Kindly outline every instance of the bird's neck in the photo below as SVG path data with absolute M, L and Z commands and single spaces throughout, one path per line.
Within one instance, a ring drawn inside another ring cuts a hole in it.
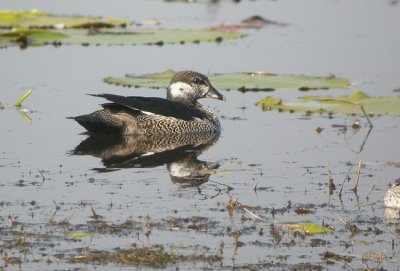
M 221 126 L 220 125 L 220 123 L 218 119 L 216 114 L 208 107 L 201 104 L 197 102 L 196 101 L 195 107 L 200 111 L 203 113 L 205 119 L 206 119 L 212 123 L 217 127 Z

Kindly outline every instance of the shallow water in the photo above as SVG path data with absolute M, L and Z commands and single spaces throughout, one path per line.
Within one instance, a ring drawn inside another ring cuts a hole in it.
M 261 70 L 276 73 L 290 73 L 327 76 L 331 74 L 350 79 L 356 87 L 371 95 L 394 95 L 393 90 L 400 87 L 400 65 L 399 6 L 388 1 L 243 1 L 239 5 L 226 1 L 218 5 L 211 5 L 203 2 L 192 4 L 151 1 L 133 2 L 87 1 L 74 6 L 68 0 L 55 4 L 51 1 L 3 1 L 2 9 L 37 9 L 64 14 L 120 16 L 140 21 L 157 17 L 166 27 L 201 27 L 227 22 L 236 22 L 255 14 L 291 25 L 285 28 L 271 27 L 249 32 L 246 38 L 217 44 L 149 46 L 115 46 L 89 47 L 71 46 L 30 48 L 23 50 L 12 48 L 0 50 L 2 88 L 0 98 L 1 103 L 13 103 L 30 87 L 34 92 L 23 105 L 30 110 L 31 125 L 24 120 L 16 109 L 0 110 L 0 135 L 2 140 L 0 152 L 0 202 L 1 252 L 11 256 L 21 259 L 21 265 L 9 264 L 6 270 L 92 269 L 92 263 L 85 264 L 69 263 L 68 257 L 80 254 L 78 248 L 113 250 L 118 247 L 127 249 L 133 244 L 140 246 L 162 244 L 183 254 L 208 251 L 222 256 L 222 261 L 217 263 L 202 262 L 170 264 L 167 268 L 196 269 L 207 268 L 230 269 L 234 267 L 282 269 L 301 268 L 294 264 L 309 263 L 315 269 L 360 269 L 364 267 L 394 270 L 399 268 L 399 219 L 388 219 L 383 204 L 383 197 L 391 182 L 399 177 L 399 169 L 388 162 L 400 163 L 398 141 L 400 130 L 398 117 L 374 117 L 371 132 L 364 117 L 358 117 L 362 127 L 356 133 L 350 126 L 345 133 L 332 125 L 352 125 L 356 118 L 340 116 L 333 117 L 263 112 L 254 103 L 268 95 L 295 99 L 304 92 L 284 90 L 266 93 L 242 93 L 234 91 L 222 91 L 227 98 L 226 102 L 207 100 L 201 101 L 214 109 L 220 117 L 223 129 L 218 142 L 198 157 L 202 160 L 221 164 L 210 177 L 210 181 L 197 187 L 184 187 L 173 182 L 165 165 L 149 168 L 125 168 L 114 171 L 101 172 L 104 166 L 98 157 L 70 155 L 74 148 L 87 138 L 82 127 L 64 117 L 79 115 L 96 110 L 103 101 L 83 94 L 108 92 L 125 95 L 164 96 L 163 90 L 129 89 L 107 85 L 101 81 L 106 76 L 163 71 L 169 68 L 177 70 L 190 69 L 205 73 Z M 283 227 L 279 231 L 283 240 L 279 241 L 270 229 L 273 221 L 281 223 L 324 223 L 333 227 L 336 232 L 310 236 L 294 233 Z M 116 232 L 102 232 L 91 227 L 91 208 L 109 224 L 120 224 L 131 218 L 140 222 L 137 228 Z M 238 208 L 230 218 L 227 208 L 229 197 L 237 199 L 241 204 L 258 207 L 250 210 L 269 222 L 254 221 L 250 215 Z M 27 237 L 25 246 L 12 246 L 21 231 L 31 233 L 50 233 L 51 238 Z M 340 259 L 328 265 L 320 256 L 327 251 L 353 258 L 349 264 Z M 112 262 L 96 266 L 97 270 L 128 269 L 132 266 Z M 358 160 L 363 161 L 357 194 L 353 190 Z M 70 232 L 92 232 L 92 237 L 70 238 Z M 329 171 L 336 187 L 330 197 L 328 187 Z M 356 226 L 361 232 L 353 235 L 342 221 Z M 295 209 L 306 206 L 312 214 L 297 215 Z M 70 222 L 71 230 L 59 225 L 64 220 Z M 322 245 L 312 246 L 312 239 L 322 239 Z M 350 93 L 342 90 L 330 90 L 329 94 Z M 343 182 L 352 164 L 349 182 Z M 237 241 L 234 237 L 234 230 L 242 231 Z M 319 134 L 314 130 L 318 127 L 325 129 Z M 311 92 L 317 94 L 327 93 L 321 90 Z M 342 182 L 345 186 L 339 198 Z

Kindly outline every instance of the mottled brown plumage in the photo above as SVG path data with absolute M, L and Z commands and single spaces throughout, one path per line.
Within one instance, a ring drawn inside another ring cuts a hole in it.
M 394 181 L 391 185 L 390 189 L 387 192 L 384 198 L 384 203 L 386 207 L 399 209 L 400 211 L 400 177 L 398 180 Z
M 175 73 L 167 89 L 167 99 L 152 97 L 127 97 L 109 94 L 94 95 L 108 100 L 112 103 L 103 104 L 103 109 L 87 115 L 78 116 L 73 118 L 90 132 L 95 133 L 106 133 L 129 134 L 143 135 L 152 134 L 160 135 L 165 134 L 179 134 L 198 133 L 211 134 L 220 132 L 220 124 L 218 118 L 209 108 L 204 106 L 196 101 L 201 98 L 211 98 L 223 100 L 224 98 L 211 84 L 205 75 L 191 71 L 184 71 Z

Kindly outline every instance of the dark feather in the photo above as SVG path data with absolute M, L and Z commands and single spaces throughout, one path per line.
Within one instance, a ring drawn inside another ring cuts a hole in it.
M 111 121 L 107 121 L 107 120 L 108 119 L 97 116 L 92 115 L 94 114 L 86 114 L 88 115 L 83 115 L 72 118 L 74 119 L 81 125 L 85 128 L 90 132 L 97 133 L 110 133 L 115 134 L 122 133 L 123 129 L 123 127 L 119 124 Z
M 110 94 L 91 94 L 92 96 L 101 97 L 122 106 L 135 110 L 149 112 L 160 115 L 168 117 L 172 117 L 188 121 L 194 120 L 194 118 L 204 119 L 206 117 L 204 113 L 194 107 L 190 107 L 184 103 L 178 102 L 156 97 L 146 97 L 128 96 L 128 97 Z

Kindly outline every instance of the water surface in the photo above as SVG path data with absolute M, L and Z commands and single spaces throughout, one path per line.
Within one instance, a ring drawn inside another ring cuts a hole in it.
M 394 90 L 400 87 L 400 65 L 399 6 L 387 1 L 306 1 L 297 2 L 288 1 L 243 1 L 237 5 L 227 0 L 217 4 L 199 3 L 191 4 L 156 1 L 122 1 L 117 4 L 110 1 L 88 1 L 74 5 L 69 1 L 3 1 L 2 9 L 36 9 L 63 14 L 120 16 L 138 21 L 157 18 L 167 27 L 200 27 L 239 21 L 255 14 L 290 24 L 287 28 L 271 27 L 249 32 L 247 38 L 215 44 L 150 46 L 63 46 L 56 48 L 51 46 L 25 49 L 11 48 L 0 50 L 2 88 L 0 98 L 1 103 L 13 103 L 30 87 L 34 92 L 23 104 L 30 110 L 31 126 L 22 118 L 17 110 L 7 109 L 0 111 L 0 133 L 2 141 L 0 155 L 0 225 L 4 233 L 1 238 L 1 252 L 22 260 L 21 266 L 8 264 L 7 269 L 44 270 L 83 268 L 92 269 L 91 264 L 75 264 L 68 262 L 68 257 L 80 254 L 78 248 L 100 249 L 111 251 L 116 248 L 162 244 L 181 253 L 204 252 L 222 255 L 222 263 L 188 263 L 172 264 L 167 268 L 198 269 L 206 267 L 227 269 L 261 263 L 257 268 L 288 269 L 300 263 L 309 264 L 316 269 L 361 269 L 365 266 L 393 270 L 399 267 L 398 257 L 399 247 L 398 220 L 386 219 L 383 197 L 391 182 L 400 176 L 398 168 L 386 162 L 399 162 L 398 138 L 400 133 L 398 117 L 374 117 L 371 132 L 364 117 L 357 117 L 362 127 L 357 133 L 349 127 L 346 132 L 331 125 L 352 125 L 357 118 L 340 116 L 333 117 L 263 112 L 254 103 L 268 95 L 293 99 L 305 93 L 291 90 L 283 90 L 267 93 L 243 93 L 223 90 L 227 102 L 204 100 L 220 117 L 223 129 L 218 142 L 200 155 L 198 159 L 221 165 L 201 186 L 184 187 L 172 181 L 166 165 L 143 168 L 136 167 L 104 172 L 104 165 L 100 158 L 87 155 L 71 155 L 74 148 L 87 138 L 82 127 L 65 117 L 78 115 L 97 110 L 103 101 L 84 94 L 106 92 L 124 95 L 165 96 L 164 90 L 130 89 L 107 85 L 101 81 L 104 77 L 162 71 L 171 68 L 177 70 L 190 69 L 205 73 L 245 71 L 262 71 L 326 76 L 331 74 L 350 79 L 355 87 L 371 95 L 395 95 Z M 277 240 L 271 228 L 273 221 L 281 223 L 324 223 L 335 228 L 335 232 L 314 236 L 302 236 L 281 228 L 281 241 Z M 129 219 L 139 222 L 140 226 L 118 234 L 93 230 L 90 226 L 93 220 L 91 206 L 107 223 L 118 225 Z M 230 218 L 227 208 L 229 197 L 237 198 L 240 203 L 255 207 L 252 211 L 269 222 L 257 222 L 245 211 L 237 209 Z M 50 240 L 28 236 L 26 247 L 8 245 L 18 238 L 11 232 L 52 233 Z M 328 266 L 321 256 L 327 251 L 353 258 L 349 264 L 341 260 Z M 358 188 L 354 194 L 356 166 L 349 171 L 350 182 L 344 181 L 351 166 L 360 160 L 364 161 Z M 68 220 L 72 232 L 93 232 L 91 237 L 74 240 L 66 229 L 59 224 Z M 106 265 L 97 265 L 96 269 L 131 269 L 129 265 L 111 262 Z M 329 196 L 328 177 L 330 171 L 336 190 Z M 353 235 L 343 221 L 359 227 L 360 233 Z M 295 209 L 305 207 L 312 211 L 310 215 L 297 215 Z M 348 93 L 352 90 L 331 90 L 330 94 Z M 312 246 L 312 239 L 323 239 L 319 246 Z M 194 221 L 204 227 L 189 227 Z M 314 130 L 318 127 L 325 129 L 319 134 Z M 236 240 L 234 230 L 242 231 Z M 339 192 L 343 182 L 344 186 L 340 199 Z M 327 93 L 322 90 L 311 94 Z

